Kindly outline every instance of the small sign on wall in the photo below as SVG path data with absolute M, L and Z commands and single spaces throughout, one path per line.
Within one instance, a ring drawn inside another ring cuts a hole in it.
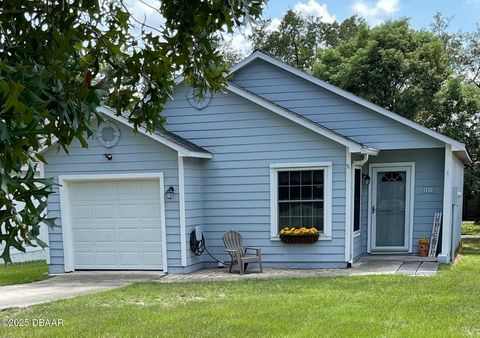
M 434 193 L 435 191 L 434 187 L 424 187 L 423 192 L 426 193 Z

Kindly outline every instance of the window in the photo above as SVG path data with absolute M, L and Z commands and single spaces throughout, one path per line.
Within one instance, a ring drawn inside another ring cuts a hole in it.
M 354 216 L 353 223 L 353 231 L 356 232 L 360 231 L 360 224 L 361 220 L 360 220 L 361 198 L 361 194 L 362 174 L 362 170 L 360 169 L 355 169 L 354 172 L 354 207 L 353 218 Z
M 323 166 L 290 167 L 286 165 L 271 165 L 271 206 L 272 210 L 271 219 L 272 224 L 271 228 L 272 236 L 276 238 L 281 228 L 288 227 L 292 227 L 296 228 L 305 227 L 316 227 L 324 237 L 330 235 L 331 182 L 330 164 Z

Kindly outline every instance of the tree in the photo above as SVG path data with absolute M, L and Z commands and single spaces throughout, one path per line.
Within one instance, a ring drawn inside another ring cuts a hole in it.
M 96 108 L 105 102 L 121 114 L 128 112 L 128 117 L 135 127 L 142 125 L 151 132 L 164 122 L 160 113 L 174 86 L 174 77 L 181 73 L 187 83 L 199 88 L 200 96 L 207 88 L 213 91 L 219 90 L 225 83 L 226 68 L 217 49 L 217 31 L 232 31 L 234 27 L 259 18 L 265 0 L 243 1 L 239 0 L 225 1 L 218 0 L 196 1 L 161 1 L 156 8 L 144 2 L 165 19 L 164 27 L 152 27 L 132 16 L 122 0 L 69 0 L 29 1 L 3 0 L 0 10 L 0 242 L 5 247 L 1 257 L 6 263 L 10 261 L 10 247 L 24 251 L 24 245 L 45 245 L 37 239 L 40 223 L 53 223 L 43 215 L 48 195 L 53 191 L 52 180 L 34 178 L 36 163 L 44 160 L 40 149 L 50 146 L 55 139 L 66 151 L 73 140 L 78 139 L 83 146 L 87 147 L 86 138 L 92 135 L 91 118 L 97 115 Z
M 468 166 L 465 176 L 465 181 L 464 190 L 466 197 L 471 197 L 480 195 L 480 182 L 478 178 L 480 177 L 480 89 L 475 85 L 471 83 L 465 83 L 462 78 L 457 76 L 449 78 L 435 95 L 432 102 L 432 107 L 427 111 L 421 112 L 417 118 L 420 123 L 443 134 L 465 143 L 474 164 Z
M 313 75 L 339 86 L 344 89 L 408 118 L 414 118 L 418 112 L 425 109 L 431 105 L 432 98 L 450 73 L 447 56 L 442 41 L 427 31 L 416 31 L 409 28 L 409 21 L 405 19 L 386 23 L 375 28 L 362 27 L 353 38 L 341 43 L 337 47 L 320 51 L 313 68 Z
M 449 57 L 449 62 L 455 73 L 466 81 L 474 84 L 478 87 L 480 87 L 480 24 L 477 24 L 476 30 L 469 32 L 464 32 L 460 31 L 456 32 L 450 32 L 449 29 L 450 23 L 453 17 L 448 18 L 444 17 L 441 13 L 437 12 L 434 17 L 434 21 L 431 25 L 431 30 L 433 34 L 437 36 L 443 41 Z
M 303 70 L 310 70 L 314 60 L 315 55 L 319 49 L 335 46 L 341 41 L 348 38 L 353 35 L 364 22 L 355 16 L 347 19 L 340 24 L 336 22 L 330 23 L 322 22 L 322 18 L 310 16 L 306 17 L 292 10 L 288 10 L 282 19 L 278 29 L 271 29 L 271 20 L 265 20 L 253 27 L 252 33 L 249 38 L 253 45 L 254 49 L 259 49 L 273 56 L 290 65 Z

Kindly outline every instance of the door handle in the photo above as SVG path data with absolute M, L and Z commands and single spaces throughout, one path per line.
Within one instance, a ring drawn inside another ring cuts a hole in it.
M 372 205 L 372 214 L 376 213 L 375 212 L 375 207 L 376 206 Z

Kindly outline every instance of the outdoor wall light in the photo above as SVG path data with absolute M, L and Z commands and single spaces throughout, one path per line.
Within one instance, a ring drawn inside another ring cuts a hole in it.
M 370 186 L 371 179 L 369 175 L 367 174 L 368 175 L 363 175 L 364 184 L 368 186 L 369 184 Z
M 173 199 L 174 195 L 174 193 L 175 191 L 173 186 L 170 186 L 166 191 L 165 193 L 166 199 L 170 200 Z

